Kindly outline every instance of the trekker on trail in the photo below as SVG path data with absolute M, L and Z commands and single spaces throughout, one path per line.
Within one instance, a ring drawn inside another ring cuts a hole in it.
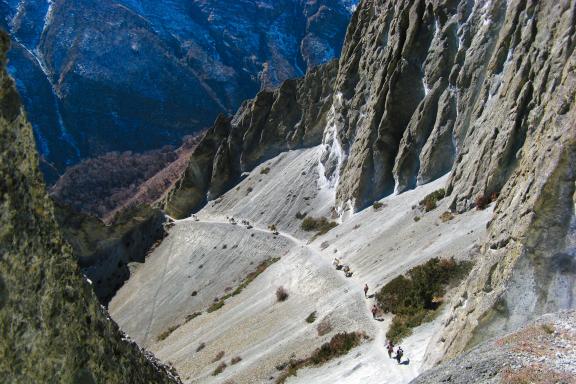
M 376 318 L 376 314 L 378 310 L 377 306 L 375 305 L 377 304 L 374 304 L 371 310 L 374 320 Z
M 394 351 L 394 345 L 392 341 L 390 340 L 387 345 L 387 351 L 390 359 L 391 357 L 392 359 L 392 355 Z
M 401 362 L 401 360 L 403 355 L 403 351 L 401 347 L 399 346 L 396 353 L 396 359 L 399 365 Z
M 367 297 L 368 290 L 369 290 L 367 282 L 364 287 L 365 298 L 366 297 Z

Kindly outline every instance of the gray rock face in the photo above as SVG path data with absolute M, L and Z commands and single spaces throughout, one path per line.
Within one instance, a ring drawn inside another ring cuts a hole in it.
M 46 193 L 38 167 L 38 160 L 31 127 L 26 119 L 13 83 L 5 71 L 8 37 L 0 32 L 0 273 L 0 375 L 4 383 L 44 383 L 53 382 L 76 383 L 176 383 L 181 381 L 169 369 L 142 351 L 125 337 L 98 302 L 90 286 L 82 276 L 68 246 L 62 239 L 54 218 L 53 206 Z
M 232 129 L 223 120 L 221 132 L 232 132 L 218 138 L 225 146 L 214 144 L 210 159 L 219 153 L 210 172 L 196 164 L 194 155 L 189 170 L 200 169 L 203 178 L 197 184 L 189 175 L 168 204 L 169 210 L 182 217 L 206 198 L 214 198 L 234 182 L 229 175 L 237 175 L 275 151 L 295 144 L 311 145 L 320 137 L 323 124 L 325 151 L 321 158 L 327 179 L 335 185 L 338 208 L 358 210 L 392 192 L 400 193 L 452 171 L 446 190 L 454 212 L 470 211 L 479 202 L 499 196 L 485 246 L 469 279 L 464 283 L 437 339 L 437 353 L 429 355 L 430 362 L 454 355 L 494 334 L 515 328 L 542 313 L 573 308 L 576 291 L 575 247 L 576 119 L 576 1 L 531 0 L 409 1 L 363 0 L 352 18 L 334 82 L 333 70 L 321 69 L 298 81 L 299 89 L 317 90 L 312 102 L 291 104 L 279 96 L 289 94 L 290 84 L 274 95 L 264 94 L 245 104 L 232 121 Z M 283 119 L 270 119 L 272 109 L 282 105 Z M 297 117 L 308 113 L 305 123 L 303 136 Z M 198 191 L 197 198 L 187 197 L 185 190 Z
M 490 238 L 471 278 L 461 292 L 468 304 L 463 308 L 455 304 L 454 312 L 447 320 L 445 333 L 438 336 L 439 349 L 451 357 L 468 346 L 505 329 L 513 329 L 541 313 L 574 307 L 571 297 L 576 291 L 574 208 L 575 104 L 575 31 L 576 3 L 572 1 L 364 1 L 354 15 L 341 57 L 335 90 L 340 100 L 334 104 L 336 136 L 343 150 L 341 166 L 331 169 L 338 174 L 337 205 L 360 209 L 392 191 L 399 193 L 453 170 L 447 187 L 453 209 L 460 212 L 474 208 L 477 199 L 500 195 L 489 230 Z
M 129 263 L 134 262 L 144 263 L 147 252 L 157 243 L 167 235 L 164 226 L 166 220 L 164 214 L 158 209 L 153 209 L 146 205 L 132 207 L 121 212 L 110 223 L 106 224 L 92 216 L 76 212 L 68 207 L 55 203 L 55 217 L 63 236 L 64 240 L 72 246 L 73 254 L 77 260 L 83 274 L 92 281 L 94 292 L 102 304 L 107 306 L 110 300 L 116 292 L 130 276 Z

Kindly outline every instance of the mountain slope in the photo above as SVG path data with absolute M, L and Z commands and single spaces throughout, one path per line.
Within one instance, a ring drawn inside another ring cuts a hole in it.
M 54 219 L 53 206 L 46 193 L 38 167 L 38 161 L 31 127 L 26 119 L 13 83 L 5 71 L 6 53 L 9 43 L 8 37 L 0 32 L 0 204 L 2 208 L 0 218 L 0 350 L 0 375 L 5 383 L 55 382 L 84 383 L 110 382 L 135 383 L 151 382 L 160 383 L 176 383 L 180 381 L 169 368 L 160 363 L 128 339 L 110 319 L 97 300 L 89 284 L 81 275 L 68 245 L 63 242 Z
M 186 1 L 116 0 L 94 1 L 2 0 L 0 25 L 10 32 L 15 48 L 10 54 L 10 68 L 31 118 L 41 153 L 48 162 L 44 167 L 50 179 L 81 159 L 114 150 L 131 150 L 140 151 L 159 148 L 167 144 L 177 144 L 184 135 L 194 133 L 210 125 L 218 113 L 234 111 L 243 99 L 253 97 L 260 88 L 278 85 L 283 80 L 302 75 L 305 70 L 338 56 L 354 0 L 321 0 L 243 1 L 202 0 Z
M 186 383 L 219 383 L 231 380 L 237 383 L 259 383 L 277 380 L 288 362 L 303 358 L 340 332 L 362 331 L 368 339 L 343 358 L 328 363 L 325 367 L 304 369 L 287 382 L 314 383 L 379 383 L 385 376 L 391 382 L 406 383 L 421 373 L 432 334 L 440 328 L 440 320 L 420 327 L 402 343 L 410 360 L 409 366 L 399 365 L 387 356 L 384 345 L 390 317 L 385 315 L 378 321 L 373 320 L 369 310 L 374 301 L 364 298 L 363 285 L 368 282 L 371 296 L 380 287 L 411 268 L 435 257 L 454 257 L 460 260 L 475 260 L 493 210 L 470 211 L 444 223 L 440 217 L 450 203 L 445 199 L 431 212 L 410 208 L 447 181 L 446 177 L 403 194 L 382 199 L 380 209 L 370 208 L 356 214 L 324 235 L 303 231 L 297 214 L 315 217 L 331 217 L 336 196 L 329 187 L 318 187 L 320 178 L 318 162 L 323 147 L 317 147 L 288 151 L 258 166 L 233 188 L 203 208 L 193 217 L 177 221 L 162 244 L 149 255 L 145 263 L 132 266 L 133 274 L 109 304 L 110 313 L 125 331 L 165 360 L 173 362 Z M 235 290 L 266 258 L 279 258 L 236 294 Z M 354 274 L 348 279 L 331 264 L 334 257 L 351 266 Z M 289 293 L 286 301 L 278 302 L 275 291 L 281 286 Z M 222 373 L 212 376 L 221 361 L 228 365 Z M 317 319 L 311 323 L 305 320 L 314 311 Z M 328 331 L 318 332 L 319 324 L 327 324 Z M 241 362 L 231 365 L 231 358 L 241 357 Z M 221 350 L 225 354 L 221 360 L 214 360 Z M 267 227 L 276 225 L 276 234 Z
M 400 194 L 431 182 L 450 172 L 445 188 L 452 213 L 465 213 L 496 200 L 496 206 L 472 273 L 451 304 L 427 354 L 427 364 L 456 355 L 472 345 L 501 332 L 514 329 L 540 314 L 574 307 L 576 281 L 574 235 L 576 125 L 576 30 L 576 1 L 407 1 L 365 0 L 358 6 L 349 28 L 335 78 L 330 70 L 324 77 L 298 80 L 301 89 L 328 82 L 333 95 L 312 103 L 315 119 L 307 119 L 309 108 L 291 108 L 298 114 L 283 114 L 280 120 L 267 118 L 271 106 L 282 106 L 279 92 L 271 98 L 264 93 L 242 106 L 230 124 L 220 118 L 205 142 L 198 145 L 206 150 L 193 155 L 187 172 L 166 205 L 168 211 L 182 218 L 219 196 L 235 183 L 221 184 L 221 180 L 233 180 L 256 165 L 248 160 L 253 151 L 266 154 L 255 158 L 262 162 L 282 152 L 290 142 L 277 135 L 262 148 L 258 145 L 281 125 L 287 133 L 311 130 L 320 122 L 324 129 L 322 142 L 317 134 L 305 146 L 324 145 L 318 157 L 319 177 L 315 185 L 335 193 L 334 209 L 343 220 L 385 196 Z M 211 170 L 198 165 L 206 159 L 219 159 Z M 251 116 L 248 125 L 237 124 L 245 115 Z

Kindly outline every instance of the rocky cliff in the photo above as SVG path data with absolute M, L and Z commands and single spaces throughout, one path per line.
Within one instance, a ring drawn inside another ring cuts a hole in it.
M 442 383 L 463 384 L 473 383 L 478 384 L 523 383 L 573 383 L 576 376 L 576 367 L 573 362 L 576 358 L 576 314 L 573 310 L 556 314 L 548 314 L 514 332 L 485 342 L 459 357 L 426 372 L 409 383 L 414 384 L 438 384 Z
M 54 219 L 53 207 L 46 193 L 38 167 L 38 159 L 31 128 L 26 119 L 13 83 L 4 69 L 6 62 L 5 53 L 9 44 L 7 36 L 0 33 L 0 170 L 0 374 L 4 383 L 40 383 L 55 382 L 78 383 L 175 383 L 181 381 L 169 369 L 142 351 L 122 334 L 98 302 L 89 284 L 81 275 L 68 245 L 63 242 Z
M 283 80 L 303 75 L 305 70 L 338 56 L 355 0 L 244 0 L 240 1 L 202 0 L 187 1 L 121 0 L 90 1 L 68 0 L 1 0 L 0 5 L 0 26 L 10 32 L 14 44 L 10 68 L 33 124 L 46 175 L 52 180 L 67 167 L 86 157 L 92 157 L 114 150 L 142 151 L 179 143 L 183 136 L 210 126 L 218 113 L 234 111 L 244 99 L 252 97 L 263 87 L 277 86 Z
M 351 21 L 338 68 L 328 65 L 308 74 L 306 78 L 286 83 L 275 93 L 262 92 L 256 99 L 244 104 L 232 120 L 221 117 L 192 158 L 184 178 L 167 203 L 168 212 L 183 218 L 208 199 L 214 199 L 233 185 L 233 180 L 275 151 L 289 149 L 296 143 L 303 146 L 324 143 L 324 150 L 319 162 L 322 180 L 336 191 L 336 207 L 341 214 L 358 211 L 384 196 L 406 191 L 451 172 L 446 187 L 452 211 L 459 214 L 497 199 L 494 215 L 488 227 L 488 236 L 470 278 L 463 284 L 429 356 L 429 363 L 457 354 L 472 345 L 503 330 L 513 329 L 539 314 L 574 307 L 573 297 L 576 292 L 575 204 L 576 98 L 576 1 L 484 0 L 403 1 L 365 0 L 360 4 Z M 281 97 L 296 85 L 296 89 L 313 90 L 316 97 Z
M 115 293 L 130 276 L 130 263 L 136 262 L 143 263 L 146 255 L 153 247 L 165 237 L 165 215 L 158 209 L 154 209 L 147 205 L 128 208 L 118 213 L 112 221 L 106 224 L 97 218 L 76 211 L 55 202 L 55 217 L 64 238 L 72 247 L 73 254 L 78 263 L 83 274 L 92 281 L 94 292 L 102 304 L 107 305 L 110 299 Z

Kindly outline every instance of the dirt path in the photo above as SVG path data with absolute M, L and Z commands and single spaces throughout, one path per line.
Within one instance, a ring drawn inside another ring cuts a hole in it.
M 278 235 L 293 242 L 297 246 L 308 249 L 315 259 L 318 265 L 324 265 L 333 268 L 332 261 L 323 256 L 317 248 L 311 245 L 308 241 L 297 238 L 290 234 L 282 231 L 277 231 Z M 388 322 L 381 320 L 375 320 L 377 331 L 374 338 L 373 349 L 385 360 L 395 361 L 388 358 L 387 352 L 385 347 L 386 339 L 385 335 L 388 327 Z M 247 227 L 242 222 L 243 218 L 234 218 L 237 224 L 232 224 L 227 218 L 216 216 L 198 218 L 193 217 L 177 220 L 168 217 L 175 222 L 195 221 L 200 223 L 221 224 Z M 346 292 L 351 293 L 357 291 L 364 298 L 364 293 L 363 289 L 364 285 L 358 278 L 353 276 L 349 278 L 345 277 L 343 273 L 336 272 L 336 274 L 347 288 Z M 375 301 L 367 298 L 365 301 L 366 317 L 372 318 L 371 308 Z M 251 223 L 252 230 L 264 233 L 272 233 L 269 229 L 261 228 Z M 372 295 L 374 291 L 372 287 Z

